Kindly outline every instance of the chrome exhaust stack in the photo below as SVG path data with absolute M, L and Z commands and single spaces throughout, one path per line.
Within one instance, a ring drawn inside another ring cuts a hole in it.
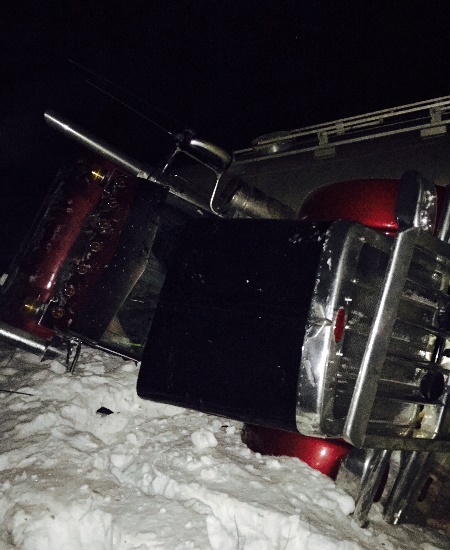
M 55 335 L 50 341 L 44 339 L 1 321 L 0 322 L 0 340 L 6 343 L 22 350 L 39 356 L 41 361 L 48 359 L 55 359 L 64 357 L 67 352 L 67 346 L 62 339 Z

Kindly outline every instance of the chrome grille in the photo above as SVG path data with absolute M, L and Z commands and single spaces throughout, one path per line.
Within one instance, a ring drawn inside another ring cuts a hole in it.
M 345 438 L 356 446 L 390 449 L 429 450 L 450 450 L 450 420 L 445 417 L 450 374 L 450 246 L 416 227 L 400 242 L 360 225 L 347 222 L 335 222 L 330 228 L 320 263 L 302 355 L 301 373 L 299 378 L 297 410 L 297 429 L 303 434 Z M 386 288 L 394 288 L 395 294 L 387 293 L 386 307 L 391 309 L 391 328 L 385 328 L 383 308 L 378 336 L 385 339 L 384 353 L 377 356 L 371 346 L 371 336 L 382 294 L 386 294 Z M 400 284 L 386 287 L 387 273 L 398 263 L 403 274 Z M 342 338 L 335 339 L 334 328 L 338 311 L 345 310 L 345 328 Z M 407 247 L 407 255 L 394 255 L 395 250 L 402 252 Z M 363 374 L 362 366 L 365 360 L 368 367 Z M 372 357 L 367 364 L 367 353 Z
M 450 442 L 449 433 L 443 433 L 440 426 L 446 403 L 450 369 L 449 353 L 450 349 L 450 326 L 446 318 L 450 308 L 449 284 L 450 262 L 447 256 L 437 253 L 435 239 L 429 238 L 415 248 L 412 260 L 400 302 L 397 316 L 366 432 L 365 445 L 389 448 L 419 448 L 430 439 L 439 438 L 442 444 Z M 377 302 L 380 288 L 389 257 L 386 252 L 367 244 L 362 249 L 357 269 L 356 277 L 352 279 L 352 297 L 342 349 L 342 355 L 337 376 L 333 412 L 334 419 L 344 419 L 349 408 Z

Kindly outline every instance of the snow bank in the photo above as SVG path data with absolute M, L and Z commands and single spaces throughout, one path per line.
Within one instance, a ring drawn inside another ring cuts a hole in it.
M 40 364 L 31 354 L 3 349 L 0 358 L 1 449 L 0 460 L 0 548 L 32 550 L 186 549 L 247 550 L 410 549 L 412 542 L 419 549 L 449 548 L 449 541 L 444 534 L 411 526 L 393 527 L 383 523 L 378 508 L 372 513 L 370 529 L 362 530 L 351 520 L 354 502 L 329 479 L 296 459 L 265 457 L 251 452 L 240 440 L 240 423 L 170 406 L 139 400 L 135 391 L 137 368 L 134 364 L 87 349 L 82 354 L 81 363 L 74 375 L 65 374 L 62 365 L 55 361 Z M 24 392 L 9 394 L 3 390 Z

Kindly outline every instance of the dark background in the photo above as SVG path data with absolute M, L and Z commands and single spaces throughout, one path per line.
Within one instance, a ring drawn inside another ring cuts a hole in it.
M 0 264 L 6 266 L 62 162 L 78 153 L 74 146 L 45 126 L 42 113 L 49 107 L 59 111 L 140 160 L 157 163 L 171 145 L 165 134 L 85 83 L 90 71 L 145 101 L 144 112 L 173 132 L 188 127 L 228 149 L 244 148 L 256 136 L 278 130 L 294 128 L 450 94 L 450 7 L 448 1 L 404 1 L 374 2 L 258 0 L 133 0 L 124 1 L 62 0 L 55 2 L 18 1 L 2 3 L 0 56 L 2 61 L 0 92 L 0 176 L 2 195 L 0 214 L 1 229 Z

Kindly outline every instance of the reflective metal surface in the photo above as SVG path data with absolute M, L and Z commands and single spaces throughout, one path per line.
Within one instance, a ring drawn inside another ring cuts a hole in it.
M 398 482 L 387 503 L 385 514 L 387 521 L 394 523 L 416 523 L 443 530 L 450 534 L 450 455 L 441 453 L 417 453 L 409 455 L 404 463 L 407 467 L 401 474 Z M 407 481 L 411 481 L 409 488 Z
M 355 509 L 353 515 L 354 520 L 361 526 L 365 526 L 367 523 L 368 514 L 375 499 L 377 499 L 383 488 L 383 484 L 389 464 L 391 452 L 386 450 L 360 449 L 354 448 L 347 456 L 342 463 L 336 480 L 338 485 L 351 495 L 355 500 Z
M 156 169 L 139 162 L 118 151 L 103 140 L 91 134 L 61 115 L 51 110 L 47 110 L 44 115 L 46 123 L 52 128 L 62 133 L 85 147 L 89 150 L 112 162 L 121 168 L 133 175 L 138 175 L 146 179 L 150 178 L 152 174 Z
M 41 357 L 41 360 L 64 357 L 66 350 L 65 346 L 56 338 L 52 341 L 48 341 L 0 321 L 0 339 L 7 343 L 15 346 L 23 350 L 37 355 Z
M 438 228 L 438 238 L 443 241 L 449 244 L 450 238 L 450 189 L 447 187 L 446 189 L 444 203 L 442 207 L 442 213 Z
M 432 231 L 435 224 L 436 218 L 437 205 L 436 188 L 432 184 L 417 172 L 406 172 L 400 180 L 399 194 L 397 199 L 396 210 L 396 215 L 399 231 L 414 227 L 423 229 L 425 231 Z
M 279 132 L 272 135 L 266 135 L 253 141 L 253 147 L 235 151 L 235 163 L 245 163 L 295 154 L 300 150 L 305 151 L 315 151 L 317 157 L 321 156 L 321 151 L 332 151 L 333 147 L 344 144 L 373 139 L 415 131 L 420 131 L 422 137 L 445 134 L 450 118 L 450 96 L 443 97 L 370 113 L 333 121 L 286 132 Z
M 339 224 L 333 224 L 319 267 L 315 292 L 312 301 L 299 378 L 297 412 L 297 428 L 301 433 L 333 437 L 343 437 L 357 447 L 369 447 L 389 449 L 432 450 L 450 449 L 450 435 L 442 420 L 447 416 L 447 397 L 450 374 L 448 354 L 450 297 L 448 291 L 450 276 L 450 247 L 429 233 L 435 218 L 436 198 L 434 190 L 418 173 L 408 173 L 401 179 L 396 212 L 400 230 L 397 238 L 393 239 L 357 225 L 345 235 L 338 232 Z M 345 326 L 336 339 L 336 325 L 344 316 Z
M 216 208 L 219 212 L 223 212 L 226 217 L 235 218 L 274 219 L 296 219 L 297 215 L 295 211 L 274 198 L 268 196 L 257 189 L 247 184 L 239 178 L 233 178 L 222 192 Z
M 417 237 L 418 229 L 410 229 L 400 233 L 396 240 L 377 307 L 356 381 L 352 399 L 347 414 L 343 434 L 347 440 L 356 446 L 361 448 L 364 444 L 367 428 L 392 333 L 397 316 L 397 312 Z
M 180 143 L 180 147 L 183 151 L 208 167 L 219 173 L 221 173 L 228 168 L 232 161 L 232 156 L 222 148 L 213 143 L 199 137 L 194 134 L 186 133 L 186 140 L 183 135 Z
M 181 201 L 185 201 L 203 210 L 205 209 L 205 204 L 197 198 L 195 193 L 191 192 L 184 192 L 177 188 L 156 168 L 144 163 L 131 158 L 91 133 L 70 121 L 65 117 L 51 110 L 47 110 L 44 115 L 45 120 L 51 128 L 63 133 L 67 137 L 75 141 L 89 150 L 99 155 L 132 175 L 149 180 L 157 184 L 168 187 L 170 193 Z M 183 208 L 182 203 L 179 207 Z
M 298 385 L 297 418 L 297 428 L 300 433 L 341 438 L 349 403 L 348 399 L 353 394 L 355 370 L 359 368 L 359 360 L 350 364 L 348 352 L 356 352 L 359 359 L 361 346 L 365 346 L 366 339 L 361 340 L 360 345 L 355 349 L 351 331 L 353 325 L 363 316 L 372 314 L 373 302 L 368 306 L 364 301 L 370 290 L 370 297 L 376 296 L 381 292 L 384 272 L 392 244 L 392 239 L 361 225 L 343 221 L 334 222 L 328 233 L 316 277 L 317 282 L 311 304 L 301 362 Z M 337 315 L 344 308 L 346 325 L 343 335 L 336 341 L 334 331 Z M 353 383 L 347 384 L 344 391 L 346 397 L 343 401 L 342 388 L 350 367 Z M 362 284 L 366 289 L 364 293 L 358 292 Z
M 410 503 L 417 501 L 420 492 L 423 487 L 421 475 L 425 465 L 429 457 L 429 453 L 413 451 L 411 452 L 402 452 L 400 462 L 400 470 L 393 487 L 388 496 L 385 506 L 385 518 L 391 523 L 395 524 L 400 521 L 405 510 Z

